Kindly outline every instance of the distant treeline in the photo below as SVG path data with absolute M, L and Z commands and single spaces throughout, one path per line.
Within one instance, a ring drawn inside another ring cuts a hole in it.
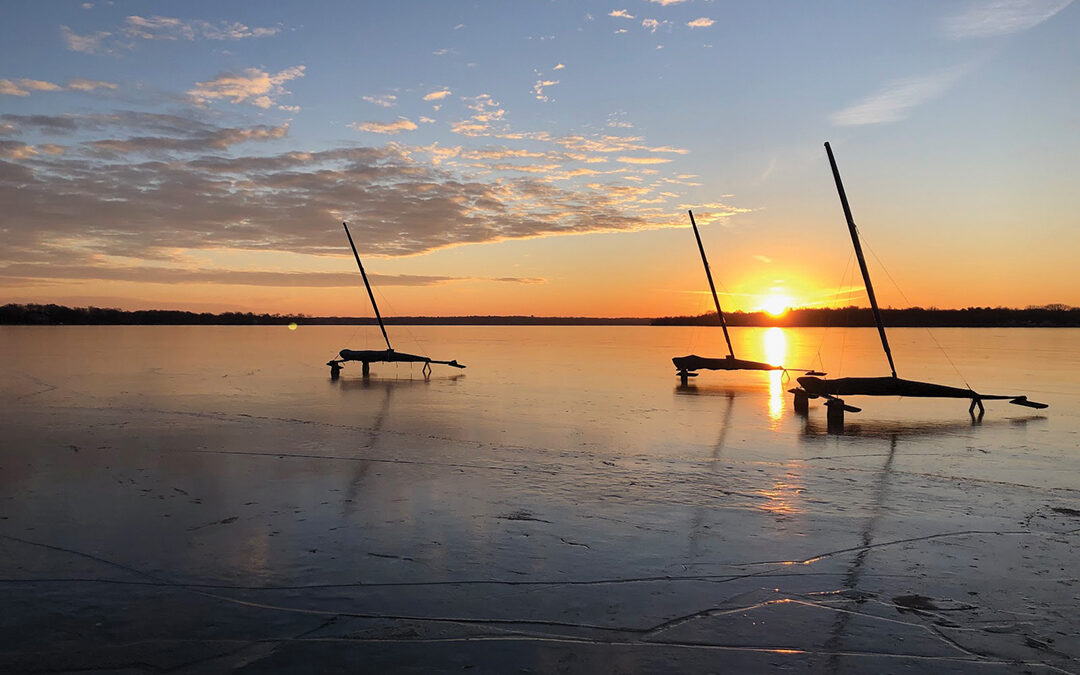
M 1022 309 L 999 307 L 972 307 L 961 309 L 945 309 L 916 307 L 903 309 L 886 308 L 881 310 L 883 323 L 890 327 L 1080 327 L 1080 308 L 1059 304 L 1053 304 Z M 847 307 L 843 308 L 807 308 L 791 310 L 779 317 L 760 312 L 748 313 L 739 312 L 725 313 L 727 325 L 739 326 L 820 327 L 824 326 L 875 327 L 872 310 L 868 308 Z M 653 320 L 651 325 L 720 325 L 715 312 L 696 316 L 664 317 Z
M 303 315 L 262 314 L 233 312 L 215 314 L 168 310 L 126 310 L 92 307 L 74 308 L 52 304 L 7 304 L 0 307 L 0 325 L 286 325 L 292 323 L 308 325 L 372 325 L 377 323 L 373 317 L 314 317 Z M 881 310 L 886 326 L 993 327 L 1080 327 L 1080 308 L 1063 305 L 1046 305 L 1022 309 L 981 307 L 960 309 L 914 308 Z M 511 316 L 388 317 L 383 320 L 389 325 L 702 325 L 719 325 L 714 312 L 704 315 L 655 318 L 610 318 Z M 849 307 L 823 309 L 794 309 L 779 317 L 760 312 L 748 313 L 738 312 L 724 313 L 728 325 L 770 327 L 875 326 L 871 309 Z
M 313 317 L 305 315 L 262 314 L 234 312 L 218 313 L 199 313 L 175 310 L 144 310 L 128 311 L 111 308 L 86 307 L 74 308 L 52 304 L 7 304 L 0 307 L 0 325 L 286 325 L 292 323 L 308 325 L 376 325 L 375 317 Z M 648 318 L 539 317 L 531 316 L 469 316 L 447 317 L 404 317 L 384 317 L 386 325 L 649 325 L 652 320 Z

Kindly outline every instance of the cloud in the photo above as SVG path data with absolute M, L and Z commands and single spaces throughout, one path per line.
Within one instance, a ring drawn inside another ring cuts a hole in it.
M 634 19 L 635 17 L 627 12 L 625 9 L 613 10 L 607 14 L 611 17 L 630 19 Z
M 953 39 L 963 39 L 998 36 L 1018 32 L 1032 28 L 1052 17 L 1070 4 L 1073 0 L 992 0 L 988 2 L 971 3 L 964 13 L 944 19 L 941 24 L 941 32 L 947 37 Z
M 107 82 L 76 78 L 69 81 L 67 87 L 69 90 L 82 91 L 92 91 L 98 89 L 104 89 L 117 90 L 118 84 Z
M 79 132 L 92 133 L 118 127 L 129 134 L 127 138 L 98 140 L 87 143 L 85 147 L 96 153 L 120 154 L 142 152 L 177 151 L 198 152 L 222 150 L 244 142 L 267 142 L 288 136 L 289 125 L 270 126 L 264 125 L 242 128 L 219 127 L 175 116 L 127 111 L 109 114 L 59 115 L 0 115 L 0 122 L 17 134 L 33 131 L 44 134 L 69 135 Z
M 616 161 L 621 163 L 645 165 L 669 163 L 673 160 L 667 158 L 651 157 L 637 157 L 621 156 L 616 159 Z
M 10 140 L 3 147 L 9 161 L 0 162 L 0 203 L 5 204 L 5 246 L 0 249 L 0 264 L 43 262 L 78 264 L 101 255 L 168 261 L 185 249 L 252 249 L 322 255 L 342 253 L 338 224 L 342 219 L 357 223 L 352 231 L 363 253 L 397 256 L 414 254 L 457 245 L 560 234 L 654 228 L 674 224 L 663 208 L 657 216 L 637 202 L 652 195 L 652 187 L 600 182 L 557 188 L 549 176 L 515 173 L 486 177 L 439 166 L 421 158 L 422 149 L 398 145 L 232 157 L 200 154 L 194 143 L 178 149 L 169 161 L 136 161 L 129 155 L 100 154 L 89 161 L 84 149 L 96 150 L 102 143 L 74 146 L 62 155 L 34 154 L 26 144 Z M 198 121 L 127 114 L 133 129 L 164 127 L 210 139 L 230 137 L 228 131 Z M 39 130 L 63 120 L 86 132 L 120 122 L 120 118 L 80 116 L 37 120 Z M 22 117 L 16 122 L 25 127 L 30 121 Z M 147 145 L 141 136 L 130 140 Z M 196 154 L 185 160 L 184 151 Z
M 62 90 L 62 87 L 53 83 L 38 80 L 26 79 L 22 79 L 18 81 L 22 87 L 28 90 L 39 91 L 58 91 Z
M 770 263 L 773 261 L 769 257 L 762 255 L 758 254 L 753 256 L 754 259 L 759 261 L 763 263 Z
M 197 39 L 218 40 L 235 40 L 273 36 L 280 32 L 281 28 L 258 27 L 253 29 L 239 22 L 224 22 L 214 23 L 200 19 L 188 20 L 171 17 L 154 16 L 144 17 L 133 15 L 126 18 L 121 30 L 129 38 L 149 40 L 185 40 L 192 41 Z
M 17 84 L 10 80 L 6 79 L 0 79 L 0 95 L 29 96 L 30 92 L 24 89 L 20 88 Z
M 660 25 L 660 22 L 654 19 L 644 19 L 641 25 L 652 33 L 656 32 Z
M 696 28 L 711 27 L 716 22 L 710 18 L 704 17 L 699 18 L 686 23 L 687 27 Z
M 219 129 L 207 134 L 184 137 L 138 137 L 122 140 L 103 140 L 91 142 L 90 146 L 98 150 L 113 153 L 122 153 L 151 152 L 173 150 L 190 151 L 222 150 L 244 142 L 277 140 L 287 136 L 289 125 L 284 124 L 276 127 L 262 125 L 248 128 L 227 128 Z
M 396 95 L 390 94 L 383 94 L 385 95 L 371 96 L 363 96 L 361 100 L 383 107 L 392 107 L 395 103 L 397 98 Z
M 400 117 L 396 121 L 387 123 L 377 122 L 372 121 L 359 123 L 351 123 L 347 126 L 357 130 L 373 133 L 386 134 L 393 134 L 405 131 L 411 131 L 418 128 L 416 124 L 404 117 Z
M 282 87 L 285 82 L 304 76 L 305 66 L 293 66 L 273 75 L 256 68 L 245 69 L 242 74 L 224 73 L 209 81 L 196 83 L 195 88 L 186 92 L 198 103 L 204 105 L 212 100 L 225 99 L 234 104 L 246 102 L 261 108 L 269 108 L 274 104 L 276 97 L 290 93 Z
M 45 81 L 29 79 L 24 78 L 14 81 L 6 79 L 0 80 L 0 95 L 29 96 L 31 91 L 55 92 L 64 90 L 85 92 L 97 89 L 117 89 L 118 85 L 106 82 L 81 79 L 73 79 L 65 86 Z
M 550 100 L 548 96 L 544 94 L 544 89 L 555 85 L 559 84 L 559 80 L 545 80 L 541 78 L 534 84 L 533 91 L 534 95 L 537 100 L 546 101 Z
M 38 283 L 42 280 L 59 281 L 119 281 L 136 283 L 242 285 L 265 287 L 319 288 L 356 288 L 358 276 L 353 272 L 260 271 L 256 270 L 201 269 L 156 265 L 117 266 L 100 262 L 96 264 L 68 265 L 49 263 L 16 263 L 0 266 L 0 285 Z M 432 286 L 455 282 L 477 281 L 486 282 L 532 284 L 544 283 L 546 279 L 521 277 L 464 277 L 369 273 L 369 280 L 379 287 L 397 286 L 418 287 Z
M 21 142 L 13 141 L 4 141 L 0 140 L 0 158 L 14 160 L 25 159 L 37 154 L 36 149 L 32 146 Z
M 881 90 L 846 108 L 829 116 L 832 122 L 836 126 L 847 126 L 886 123 L 898 121 L 908 118 L 914 108 L 946 92 L 969 68 L 966 65 L 947 69 L 927 76 L 902 78 L 887 83 Z
M 110 32 L 100 32 L 84 35 L 79 35 L 75 33 L 66 25 L 62 25 L 60 28 L 62 38 L 68 50 L 84 53 L 93 54 L 111 51 L 102 44 L 104 40 L 112 35 Z
M 688 0 L 649 0 L 649 1 L 666 7 L 672 5 L 687 1 Z
M 447 89 L 443 89 L 427 93 L 423 98 L 424 102 L 425 101 L 441 100 L 451 95 L 451 91 Z
M 558 70 L 565 69 L 565 65 L 561 63 L 559 63 L 552 69 L 554 70 Z

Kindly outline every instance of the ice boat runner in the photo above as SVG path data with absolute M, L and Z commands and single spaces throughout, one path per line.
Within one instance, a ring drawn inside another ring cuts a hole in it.
M 442 364 L 461 369 L 466 368 L 455 360 L 446 361 L 433 359 L 429 357 L 410 354 L 396 351 L 391 347 L 384 324 L 379 311 L 369 282 L 348 228 L 347 223 L 343 223 L 351 249 L 361 274 L 383 337 L 387 347 L 387 350 L 358 350 L 342 349 L 339 353 L 339 357 L 326 362 L 330 369 L 331 378 L 336 379 L 339 375 L 344 363 L 350 361 L 360 361 L 362 365 L 362 375 L 366 377 L 370 371 L 370 362 L 414 362 L 423 363 L 423 373 L 426 378 L 431 372 L 430 363 Z
M 844 412 L 861 412 L 859 408 L 848 405 L 838 397 L 854 395 L 879 396 L 897 396 L 970 399 L 969 413 L 974 417 L 976 408 L 980 418 L 984 412 L 983 400 L 1007 400 L 1013 404 L 1039 409 L 1048 408 L 1047 404 L 1031 401 L 1024 395 L 1001 395 L 981 394 L 973 390 L 898 378 L 886 333 L 852 214 L 830 144 L 826 141 L 825 146 L 853 245 L 885 355 L 891 370 L 891 377 L 850 377 L 827 379 L 810 375 L 797 378 L 800 387 L 790 390 L 795 395 L 794 404 L 796 412 L 808 412 L 808 399 L 821 397 L 827 400 L 829 428 L 842 429 Z
M 728 356 L 721 358 L 713 358 L 691 355 L 680 357 L 674 357 L 672 360 L 683 385 L 687 384 L 688 378 L 697 376 L 696 370 L 702 369 L 715 370 L 758 370 L 767 371 L 786 370 L 783 366 L 735 358 L 725 318 L 721 309 L 710 268 L 693 214 L 691 209 L 688 212 L 708 281 L 716 310 L 729 352 Z M 821 375 L 825 373 L 815 373 Z

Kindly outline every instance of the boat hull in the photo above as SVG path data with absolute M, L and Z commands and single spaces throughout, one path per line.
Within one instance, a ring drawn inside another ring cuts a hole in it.
M 693 371 L 702 369 L 711 370 L 762 370 L 766 371 L 783 370 L 781 366 L 765 363 L 739 359 L 730 356 L 722 358 L 712 358 L 690 355 L 682 357 L 676 357 L 671 360 L 679 371 Z
M 811 396 L 836 396 L 855 395 L 977 399 L 986 398 L 973 390 L 891 377 L 852 377 L 829 379 L 807 376 L 797 378 L 799 385 Z

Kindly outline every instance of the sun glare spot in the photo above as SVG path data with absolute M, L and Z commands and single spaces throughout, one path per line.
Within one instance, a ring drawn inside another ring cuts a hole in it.
M 292 331 L 295 331 L 298 327 L 298 325 L 294 322 L 289 324 L 288 325 L 288 329 Z
M 779 316 L 784 314 L 790 308 L 792 301 L 790 297 L 783 295 L 770 295 L 765 297 L 762 303 L 762 310 L 773 316 Z

